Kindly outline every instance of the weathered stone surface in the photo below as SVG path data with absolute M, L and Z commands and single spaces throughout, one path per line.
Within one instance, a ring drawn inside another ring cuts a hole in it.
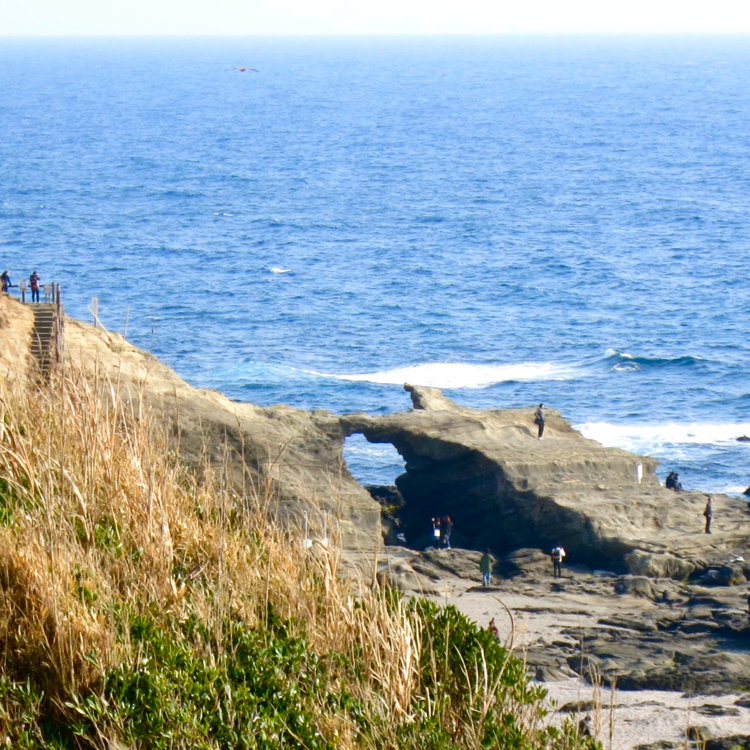
M 750 736 L 746 735 L 734 735 L 730 736 L 717 738 L 710 738 L 705 741 L 704 750 L 750 750 Z
M 174 437 L 177 448 L 185 460 L 196 466 L 221 467 L 240 495 L 263 502 L 268 498 L 286 520 L 301 527 L 306 512 L 311 537 L 340 534 L 345 547 L 350 550 L 370 552 L 380 547 L 380 507 L 351 475 L 343 458 L 344 434 L 335 415 L 322 411 L 310 412 L 281 405 L 265 408 L 234 402 L 219 393 L 191 387 L 170 369 L 117 335 L 68 319 L 64 329 L 64 341 L 69 362 L 91 373 L 97 372 L 118 388 L 122 398 L 133 400 L 143 398 Z
M 637 576 L 647 576 L 653 578 L 672 578 L 680 580 L 688 578 L 696 569 L 696 564 L 671 554 L 651 553 L 641 550 L 633 550 L 624 557 L 625 566 L 629 572 Z
M 562 679 L 576 674 L 590 681 L 614 682 L 619 690 L 674 690 L 695 694 L 717 694 L 750 689 L 750 629 L 745 611 L 745 593 L 737 587 L 703 587 L 668 579 L 654 579 L 643 576 L 598 574 L 581 569 L 563 571 L 563 579 L 553 579 L 547 556 L 536 550 L 521 550 L 509 556 L 516 564 L 509 576 L 496 575 L 490 588 L 479 586 L 478 552 L 457 549 L 416 551 L 397 548 L 397 558 L 418 575 L 416 588 L 409 588 L 414 581 L 405 575 L 398 582 L 407 593 L 430 593 L 439 601 L 451 601 L 486 624 L 490 616 L 515 625 L 503 630 L 502 638 L 515 643 L 530 622 L 546 622 L 542 629 L 545 635 L 522 643 L 523 654 L 532 674 L 541 681 Z M 499 560 L 497 570 L 511 570 L 507 560 Z M 388 558 L 394 553 L 387 547 Z
M 402 512 L 407 539 L 416 546 L 429 546 L 429 518 L 448 513 L 454 519 L 453 544 L 478 549 L 489 547 L 499 555 L 521 547 L 549 549 L 560 542 L 568 552 L 567 564 L 583 563 L 656 577 L 684 578 L 711 565 L 720 565 L 750 545 L 750 525 L 745 502 L 715 494 L 713 535 L 702 534 L 705 494 L 697 492 L 674 493 L 662 487 L 655 474 L 657 460 L 602 446 L 581 436 L 557 413 L 549 409 L 545 439 L 537 441 L 532 409 L 475 410 L 459 406 L 435 389 L 406 385 L 414 406 L 412 411 L 380 416 L 353 414 L 341 418 L 345 434 L 362 433 L 370 442 L 391 442 L 405 459 L 405 472 L 395 481 L 406 504 Z
M 344 433 L 336 415 L 321 411 L 310 412 L 283 406 L 264 408 L 234 402 L 219 393 L 191 387 L 167 366 L 127 342 L 122 336 L 66 318 L 62 336 L 66 366 L 80 369 L 99 384 L 103 399 L 116 393 L 123 402 L 135 404 L 141 398 L 155 411 L 159 424 L 170 435 L 183 460 L 196 467 L 218 469 L 240 495 L 250 501 L 271 501 L 271 507 L 284 519 L 301 530 L 306 512 L 311 537 L 339 536 L 349 553 L 366 552 L 365 559 L 381 546 L 379 506 L 349 472 L 343 458 Z M 7 386 L 28 383 L 33 315 L 32 308 L 4 295 L 0 299 L 0 377 Z

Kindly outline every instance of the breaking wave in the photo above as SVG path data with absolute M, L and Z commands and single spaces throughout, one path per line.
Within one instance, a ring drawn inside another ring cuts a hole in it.
M 738 438 L 750 436 L 750 422 L 722 423 L 697 422 L 689 423 L 670 422 L 661 424 L 633 424 L 617 425 L 604 422 L 588 422 L 575 427 L 586 437 L 593 439 L 606 446 L 617 447 L 636 452 L 657 452 L 665 445 L 720 445 L 741 444 Z
M 505 382 L 523 381 L 567 380 L 577 378 L 580 372 L 575 368 L 551 363 L 527 363 L 496 365 L 480 365 L 461 363 L 427 363 L 362 374 L 341 374 L 332 376 L 340 380 L 400 385 L 406 383 L 445 389 L 482 388 Z

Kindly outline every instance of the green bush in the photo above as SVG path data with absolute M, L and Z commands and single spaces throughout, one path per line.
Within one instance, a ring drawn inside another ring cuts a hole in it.
M 382 712 L 383 703 L 374 695 L 370 706 L 353 696 L 352 686 L 362 678 L 357 663 L 339 653 L 315 655 L 297 623 L 285 621 L 269 610 L 263 627 L 254 629 L 239 620 L 225 619 L 218 630 L 209 630 L 193 616 L 182 620 L 160 613 L 133 615 L 120 611 L 135 658 L 108 671 L 97 688 L 72 696 L 65 704 L 66 716 L 62 717 L 45 704 L 32 685 L 0 681 L 0 720 L 14 748 L 106 748 L 115 739 L 132 748 L 256 750 L 275 748 L 335 749 L 335 738 L 325 736 L 320 724 L 322 713 L 341 719 L 353 733 L 357 747 L 440 750 L 464 747 L 535 749 L 597 748 L 597 743 L 578 739 L 571 725 L 558 729 L 544 726 L 543 689 L 531 686 L 521 661 L 506 651 L 489 632 L 479 629 L 453 607 L 439 607 L 421 599 L 410 603 L 410 616 L 420 619 L 424 645 L 410 711 L 411 720 L 395 726 Z M 473 693 L 468 685 L 489 685 Z

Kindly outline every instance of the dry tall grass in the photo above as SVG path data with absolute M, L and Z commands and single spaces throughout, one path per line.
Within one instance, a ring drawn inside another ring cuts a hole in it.
M 221 653 L 222 628 L 230 615 L 260 628 L 269 604 L 279 616 L 297 622 L 314 650 L 347 654 L 360 665 L 360 680 L 347 688 L 387 722 L 408 723 L 424 643 L 421 624 L 402 601 L 394 603 L 368 582 L 342 578 L 337 544 L 305 548 L 297 531 L 268 521 L 269 496 L 241 498 L 228 486 L 221 467 L 194 469 L 182 465 L 173 439 L 140 399 L 123 400 L 118 384 L 69 370 L 56 376 L 43 391 L 4 393 L 0 401 L 0 461 L 2 524 L 0 531 L 0 655 L 7 675 L 22 680 L 30 674 L 61 709 L 67 696 L 93 687 L 109 667 L 138 660 L 138 652 L 117 624 L 124 607 L 133 613 L 164 612 L 180 617 L 195 614 L 215 635 L 212 659 L 232 658 Z M 354 747 L 355 729 L 333 711 L 321 706 L 321 726 L 339 748 Z M 467 696 L 477 707 L 477 727 L 482 723 L 498 685 L 476 680 L 467 686 Z M 476 745 L 480 733 L 468 726 L 463 733 L 469 746 Z M 529 726 L 539 722 L 538 712 L 529 712 Z

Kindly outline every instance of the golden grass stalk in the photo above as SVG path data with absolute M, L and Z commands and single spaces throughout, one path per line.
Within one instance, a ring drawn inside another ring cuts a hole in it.
M 109 667 L 138 660 L 137 648 L 116 628 L 122 612 L 196 615 L 214 636 L 213 659 L 232 658 L 221 651 L 223 625 L 229 617 L 241 618 L 250 626 L 261 626 L 270 606 L 281 617 L 298 623 L 315 652 L 347 654 L 358 666 L 358 680 L 346 687 L 387 724 L 410 722 L 424 644 L 420 621 L 402 601 L 391 601 L 367 580 L 342 575 L 341 550 L 335 538 L 326 546 L 304 547 L 299 529 L 274 521 L 273 471 L 259 477 L 245 467 L 242 487 L 231 486 L 227 465 L 184 466 L 179 459 L 179 440 L 153 414 L 142 394 L 130 395 L 115 381 L 68 368 L 42 390 L 0 394 L 0 657 L 10 675 L 19 679 L 32 672 L 48 696 L 62 706 L 67 696 L 91 688 Z M 477 706 L 475 726 L 462 731 L 476 745 L 488 710 L 495 704 L 497 688 L 480 664 L 465 672 L 468 699 Z M 321 706 L 321 725 L 340 748 L 357 747 L 356 729 L 350 721 Z M 426 694 L 422 704 L 440 714 L 445 704 Z M 447 655 L 431 653 L 433 665 Z

